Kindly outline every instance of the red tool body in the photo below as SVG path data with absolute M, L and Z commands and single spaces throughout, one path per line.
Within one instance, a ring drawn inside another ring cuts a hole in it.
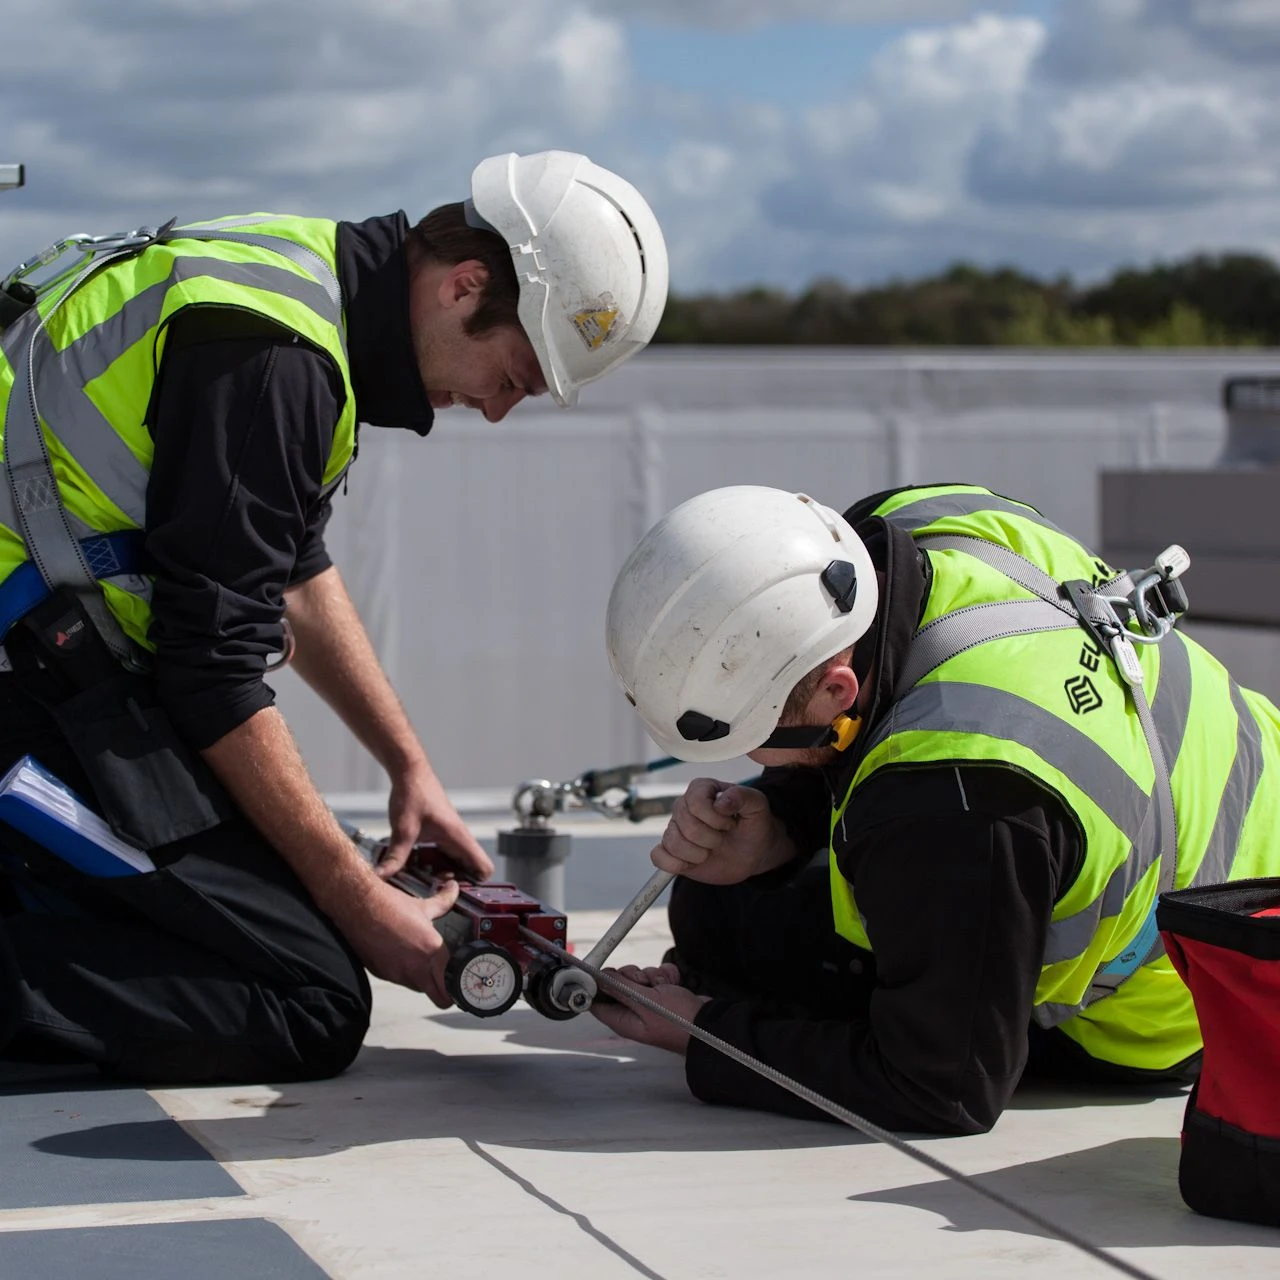
M 405 867 L 390 878 L 389 883 L 414 897 L 433 898 L 448 880 L 459 881 L 459 894 L 453 909 L 434 922 L 451 954 L 445 973 L 446 988 L 460 1008 L 479 1017 L 493 1017 L 507 1011 L 522 994 L 533 1008 L 547 1017 L 559 1020 L 574 1017 L 579 1010 L 565 1008 L 563 1001 L 553 999 L 553 978 L 567 964 L 521 934 L 526 929 L 562 951 L 566 947 L 567 919 L 564 913 L 526 894 L 513 884 L 502 882 L 472 883 L 463 879 L 461 870 L 434 843 L 415 846 Z M 348 833 L 371 865 L 376 866 L 385 852 L 386 840 L 375 840 L 347 826 Z

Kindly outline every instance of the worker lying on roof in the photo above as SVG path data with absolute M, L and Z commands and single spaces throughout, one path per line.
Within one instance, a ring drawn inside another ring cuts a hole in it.
M 747 754 L 766 771 L 748 787 L 706 777 L 689 784 L 652 859 L 677 875 L 669 912 L 675 945 L 660 967 L 622 972 L 653 986 L 663 1005 L 883 1127 L 950 1133 L 982 1132 L 995 1123 L 1024 1073 L 1139 1084 L 1193 1079 L 1202 1047 L 1191 997 L 1164 954 L 1153 916 L 1159 891 L 1280 872 L 1280 715 L 1263 696 L 1238 688 L 1215 658 L 1171 627 L 1186 602 L 1175 579 L 1186 561 L 1179 548 L 1144 576 L 1120 575 L 1029 506 L 958 484 L 878 494 L 841 516 L 804 496 L 751 486 L 707 492 L 671 512 L 647 534 L 620 572 L 608 609 L 608 643 L 613 670 L 653 738 L 671 755 L 710 764 Z M 702 1100 L 810 1114 L 806 1105 L 646 1011 L 599 1001 L 593 1012 L 619 1034 L 685 1054 L 689 1088 Z

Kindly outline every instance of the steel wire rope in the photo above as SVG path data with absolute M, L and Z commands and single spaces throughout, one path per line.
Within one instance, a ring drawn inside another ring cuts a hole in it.
M 657 1013 L 695 1038 L 841 1122 L 976 1193 L 1032 1225 L 1110 1267 L 1138 1280 L 1158 1280 L 1152 1274 L 1116 1257 L 1078 1235 L 987 1186 L 924 1151 L 764 1063 L 661 1005 L 642 989 L 562 950 L 550 941 L 522 926 L 521 933 L 531 942 L 589 974 L 603 989 L 622 995 L 625 1000 Z

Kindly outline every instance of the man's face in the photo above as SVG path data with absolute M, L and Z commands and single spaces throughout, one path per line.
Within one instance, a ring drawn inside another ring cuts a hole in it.
M 463 263 L 453 267 L 425 266 L 412 279 L 410 298 L 413 341 L 419 369 L 431 406 L 438 411 L 458 406 L 479 410 L 489 422 L 498 422 L 526 396 L 544 394 L 547 388 L 533 346 L 521 327 L 503 325 L 472 337 L 465 327 L 478 306 L 487 277 L 479 263 Z

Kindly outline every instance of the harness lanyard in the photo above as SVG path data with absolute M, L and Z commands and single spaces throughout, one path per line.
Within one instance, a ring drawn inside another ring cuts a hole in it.
M 564 950 L 547 939 L 522 926 L 521 934 L 528 942 L 554 954 L 558 960 L 590 974 L 600 988 L 619 997 L 623 1002 L 638 1005 L 659 1015 L 707 1045 L 839 1121 L 978 1194 L 1040 1230 L 1084 1252 L 1096 1260 L 1137 1280 L 1156 1280 L 1151 1274 L 1109 1253 L 1066 1228 L 1060 1226 L 855 1113 L 831 1101 L 801 1083 L 754 1058 L 652 999 L 643 989 L 621 979 Z

